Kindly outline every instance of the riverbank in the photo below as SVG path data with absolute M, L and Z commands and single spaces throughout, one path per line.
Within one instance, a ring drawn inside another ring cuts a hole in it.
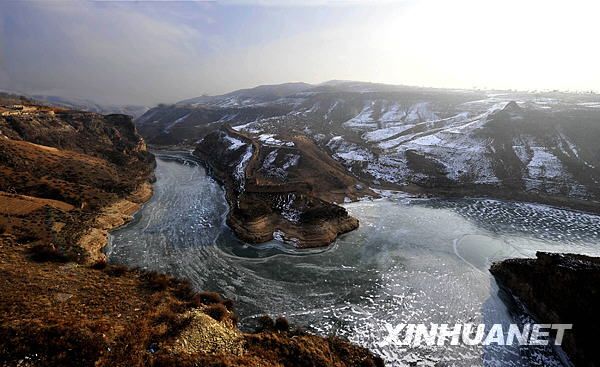
M 140 206 L 150 198 L 155 162 L 129 118 L 121 115 L 102 115 L 61 110 L 54 114 L 46 113 L 1 117 L 0 173 L 0 294 L 0 366 L 190 366 L 194 365 L 245 366 L 277 366 L 282 363 L 292 366 L 308 361 L 317 366 L 375 366 L 383 364 L 367 350 L 336 338 L 324 338 L 285 328 L 266 329 L 256 335 L 238 332 L 232 303 L 215 293 L 197 292 L 190 283 L 164 274 L 108 264 L 102 252 L 108 231 L 126 223 Z

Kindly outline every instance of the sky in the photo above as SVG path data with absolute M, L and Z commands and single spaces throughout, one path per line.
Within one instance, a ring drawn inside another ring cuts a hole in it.
M 213 95 L 258 85 L 300 81 L 314 83 L 337 79 L 447 88 L 482 88 L 495 89 L 600 91 L 599 2 L 595 0 L 350 0 L 340 1 L 306 0 L 159 1 L 42 1 L 0 0 L 0 89 L 94 100 L 100 103 L 153 105 L 157 103 L 168 103 L 205 94 Z

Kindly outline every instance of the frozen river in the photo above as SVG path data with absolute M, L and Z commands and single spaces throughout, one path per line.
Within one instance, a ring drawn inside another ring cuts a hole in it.
M 524 366 L 561 364 L 550 349 L 510 346 L 431 346 L 411 347 L 381 344 L 387 333 L 386 324 L 394 326 L 400 323 L 486 323 L 512 323 L 511 314 L 500 297 L 497 284 L 488 271 L 491 262 L 514 257 L 534 257 L 536 251 L 573 252 L 600 256 L 600 216 L 535 205 L 488 200 L 419 200 L 397 197 L 347 204 L 346 208 L 361 221 L 360 229 L 343 236 L 330 247 L 320 250 L 298 251 L 275 242 L 254 246 L 239 242 L 225 223 L 227 208 L 223 191 L 188 154 L 158 153 L 157 160 L 155 194 L 129 225 L 112 233 L 112 242 L 107 248 L 110 261 L 166 272 L 190 279 L 198 289 L 217 291 L 234 300 L 243 327 L 261 314 L 284 315 L 294 323 L 323 335 L 342 335 L 379 353 L 390 366 L 414 365 L 461 366 Z

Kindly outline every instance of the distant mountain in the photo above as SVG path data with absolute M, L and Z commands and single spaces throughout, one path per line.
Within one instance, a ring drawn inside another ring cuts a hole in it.
M 11 95 L 15 97 L 22 96 L 32 101 L 51 106 L 62 107 L 75 110 L 99 113 L 102 114 L 125 114 L 136 118 L 144 114 L 149 109 L 147 106 L 135 105 L 120 105 L 100 104 L 87 99 L 61 97 L 60 96 L 36 94 L 32 95 L 9 91 L 3 91 L 2 93 L 6 96 Z
M 253 104 L 269 102 L 310 89 L 312 85 L 305 83 L 286 83 L 275 85 L 264 85 L 248 89 L 243 89 L 219 96 L 204 96 L 185 100 L 177 103 L 177 105 L 201 105 L 205 104 L 214 105 L 218 105 L 222 107 L 229 107 L 244 106 Z
M 125 114 L 136 118 L 144 114 L 149 108 L 145 106 L 135 105 L 115 105 L 99 104 L 86 99 L 68 98 L 56 96 L 38 95 L 33 95 L 32 98 L 38 101 L 45 102 L 51 105 L 64 107 L 77 110 L 100 113 L 101 114 L 112 114 L 116 113 L 121 114 Z
M 281 141 L 291 141 L 298 136 L 307 137 L 355 176 L 373 188 L 399 189 L 425 195 L 487 196 L 543 202 L 600 211 L 600 147 L 600 96 L 591 94 L 541 93 L 433 89 L 347 81 L 331 81 L 317 85 L 297 84 L 261 87 L 233 92 L 222 96 L 188 100 L 175 105 L 152 108 L 137 120 L 139 131 L 151 144 L 160 145 L 186 144 L 192 146 L 212 131 L 228 126 L 263 145 L 261 137 L 268 136 Z

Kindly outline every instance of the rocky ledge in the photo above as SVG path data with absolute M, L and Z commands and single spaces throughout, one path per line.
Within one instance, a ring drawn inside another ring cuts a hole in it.
M 562 347 L 576 366 L 600 366 L 600 358 L 596 348 L 600 313 L 600 258 L 571 254 L 543 253 L 538 251 L 536 259 L 511 259 L 493 264 L 490 270 L 501 286 L 526 306 L 532 317 L 541 323 L 556 323 L 573 324 L 573 329 L 565 334 Z
M 265 242 L 275 238 L 302 248 L 317 247 L 331 244 L 339 235 L 357 229 L 360 223 L 337 203 L 355 200 L 361 197 L 374 195 L 327 154 L 321 150 L 309 139 L 301 135 L 284 137 L 267 135 L 255 136 L 226 127 L 209 134 L 198 144 L 194 154 L 207 163 L 213 175 L 224 184 L 229 205 L 228 224 L 242 240 L 253 243 Z

